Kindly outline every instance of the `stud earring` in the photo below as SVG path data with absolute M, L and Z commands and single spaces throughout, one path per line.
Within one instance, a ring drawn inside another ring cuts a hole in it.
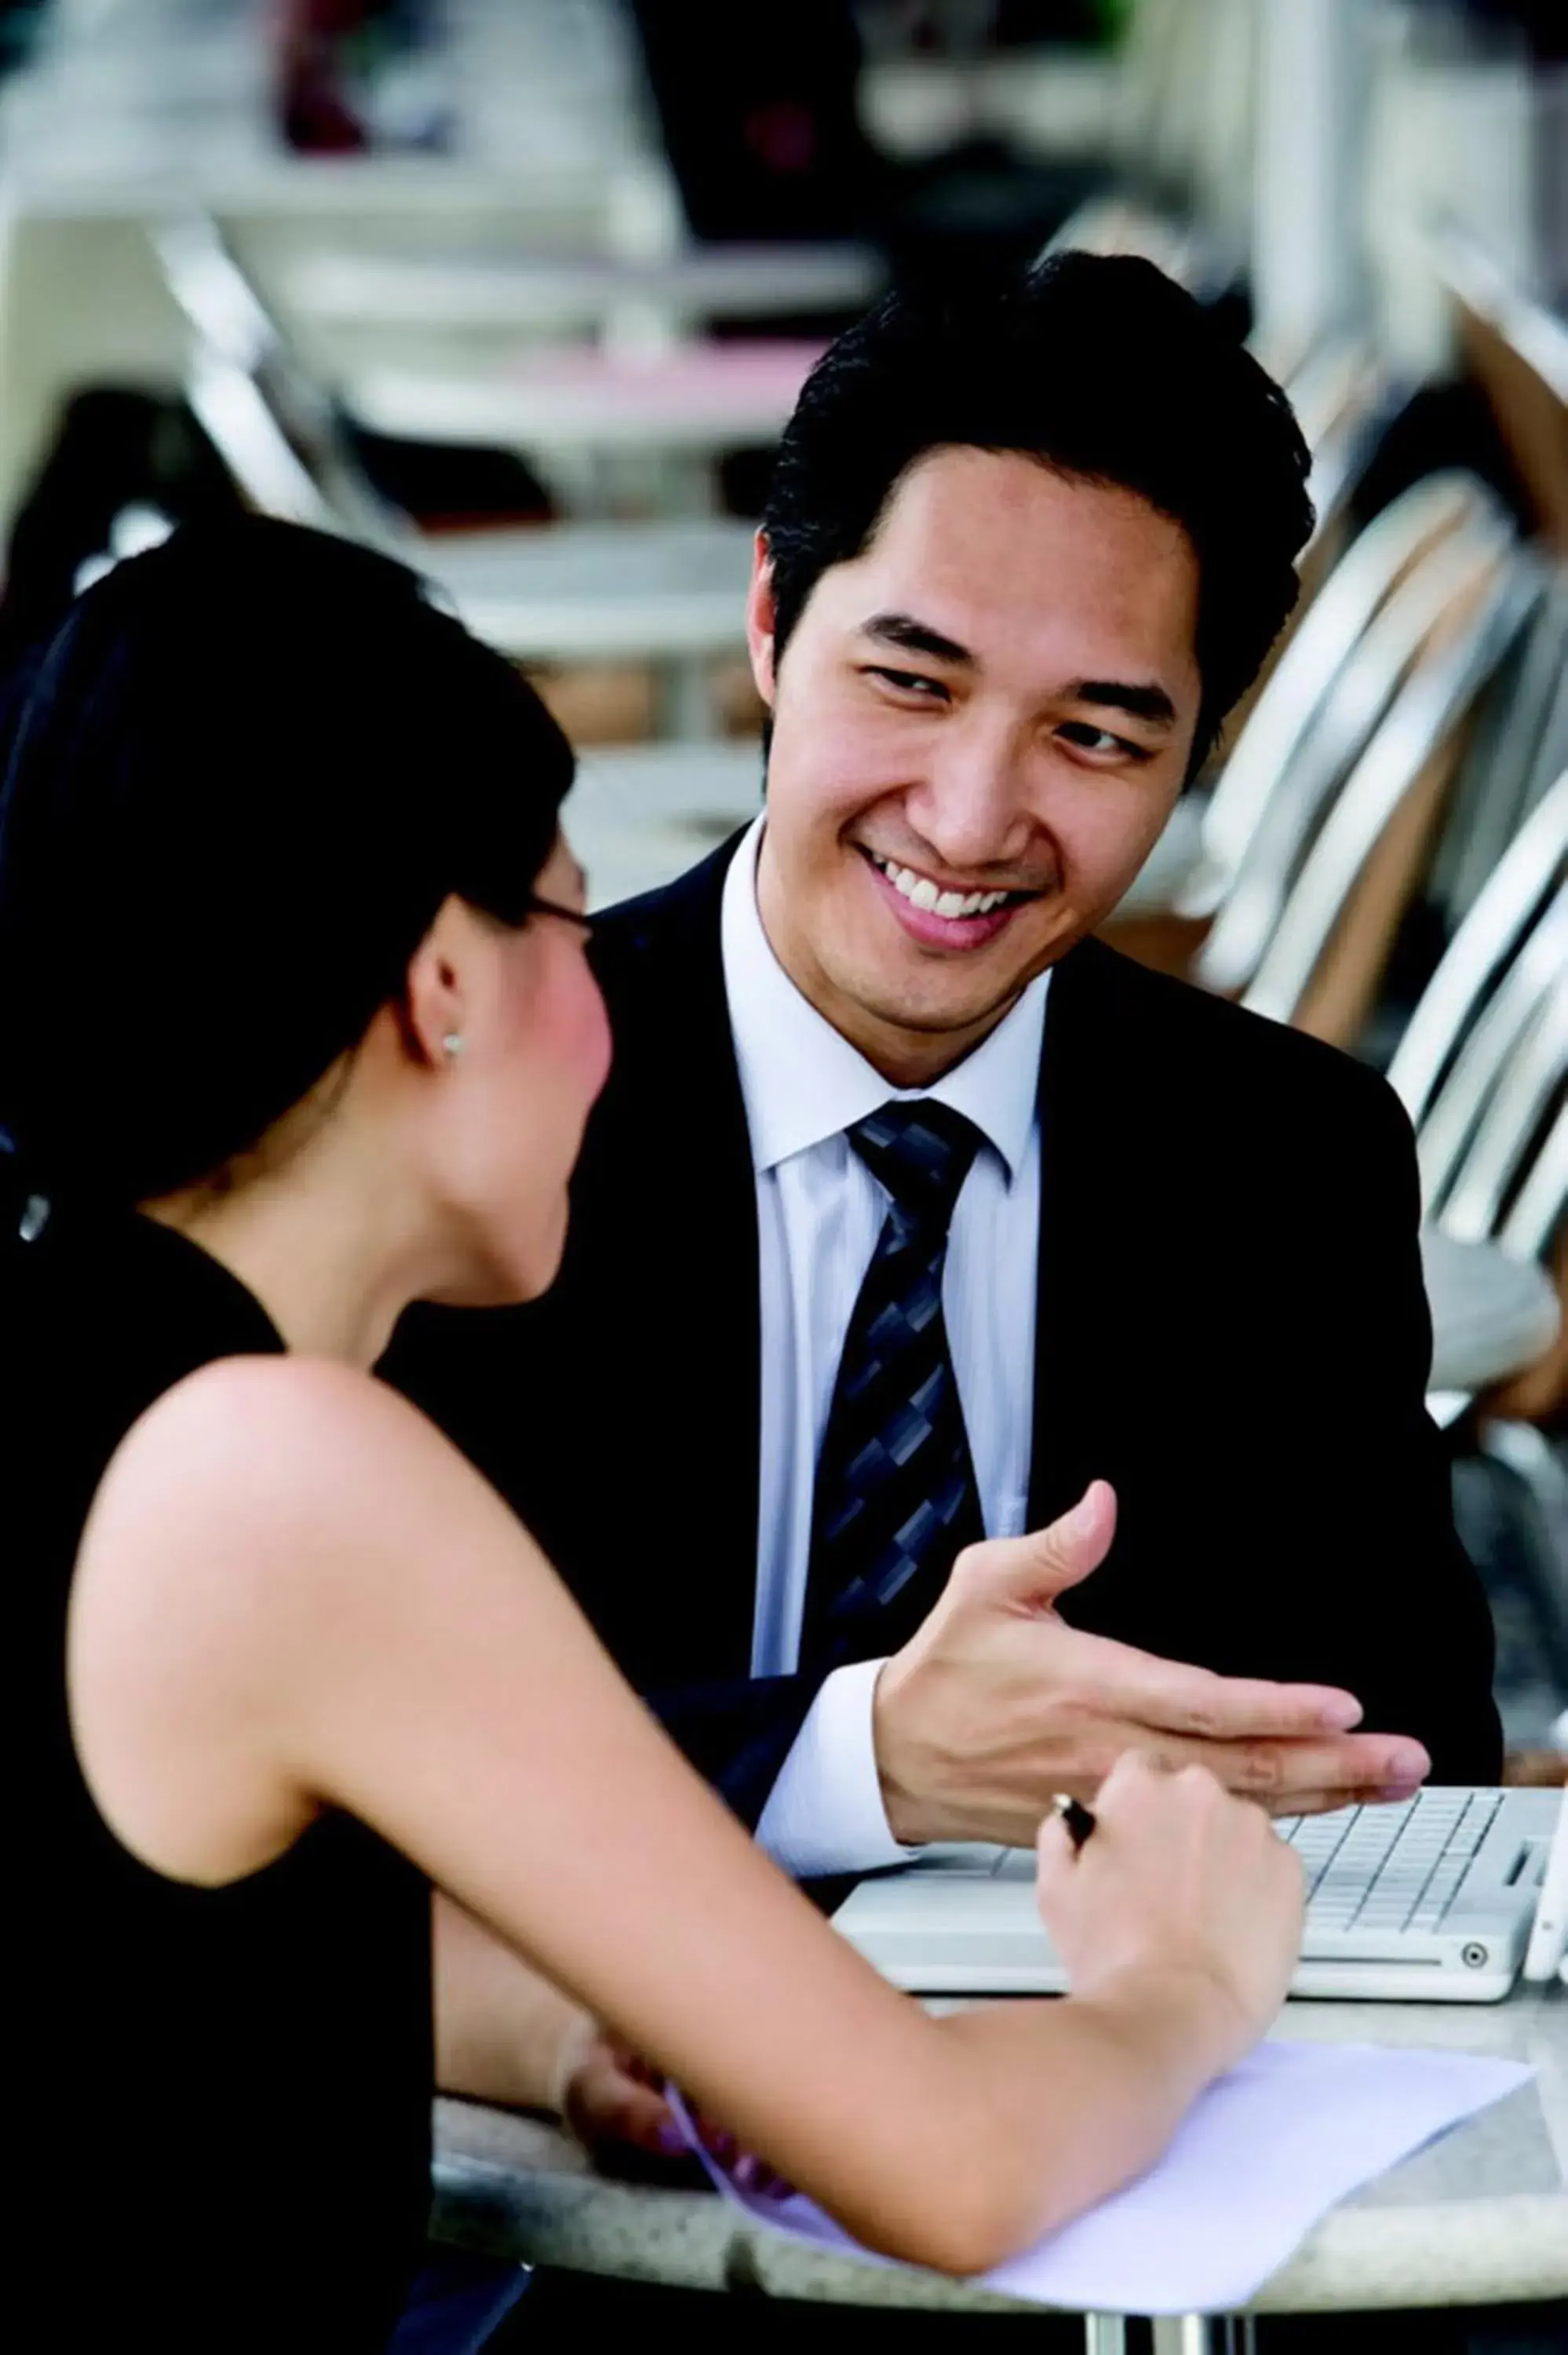
M 462 1051 L 465 1042 L 462 1034 L 456 1032 L 448 1032 L 442 1039 L 442 1050 L 449 1062 L 455 1061 Z

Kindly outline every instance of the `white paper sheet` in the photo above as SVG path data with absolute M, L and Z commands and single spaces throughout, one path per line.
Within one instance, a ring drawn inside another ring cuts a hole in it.
M 1527 2082 L 1535 2073 L 1523 2063 L 1435 2051 L 1276 2042 L 1265 2044 L 1200 2098 L 1162 2159 L 1139 2179 L 985 2277 L 985 2286 L 1015 2296 L 1076 2310 L 1146 2314 L 1227 2311 L 1246 2304 L 1331 2207 L 1424 2144 Z M 683 2111 L 683 2122 L 716 2185 L 753 2216 L 797 2238 L 878 2264 L 807 2198 L 741 2189 L 703 2152 Z

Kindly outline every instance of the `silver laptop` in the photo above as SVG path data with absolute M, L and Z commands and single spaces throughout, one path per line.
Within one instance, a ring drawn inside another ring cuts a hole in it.
M 1525 1955 L 1563 1798 L 1552 1790 L 1439 1787 L 1400 1804 L 1354 1807 L 1277 1824 L 1302 1858 L 1309 1893 L 1302 1953 L 1291 1987 L 1295 1996 L 1389 2000 L 1493 2001 L 1510 1992 Z M 981 1995 L 1062 1992 L 1067 1979 L 1034 1908 L 1033 1851 L 969 1844 L 929 1847 L 910 1866 L 863 1881 L 835 1914 L 835 1924 L 888 1979 L 912 1992 Z

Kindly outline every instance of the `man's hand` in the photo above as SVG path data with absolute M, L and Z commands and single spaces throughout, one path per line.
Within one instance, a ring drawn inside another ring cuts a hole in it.
M 1096 1481 L 1072 1512 L 1041 1533 L 977 1544 L 959 1555 L 943 1597 L 910 1642 L 882 1669 L 874 1700 L 874 1738 L 885 1803 L 894 1837 L 908 1844 L 962 1838 L 1030 1845 L 1053 1792 L 1091 1797 L 1120 1755 L 1131 1750 L 1167 1768 L 1203 1764 L 1227 1787 L 1281 1815 L 1316 1812 L 1360 1800 L 1406 1797 L 1424 1781 L 1431 1764 L 1420 1744 L 1405 1737 L 1351 1733 L 1362 1711 L 1352 1695 L 1329 1688 L 1225 1678 L 1071 1628 L 1054 1611 L 1056 1596 L 1094 1572 L 1110 1549 L 1117 1503 L 1109 1485 Z

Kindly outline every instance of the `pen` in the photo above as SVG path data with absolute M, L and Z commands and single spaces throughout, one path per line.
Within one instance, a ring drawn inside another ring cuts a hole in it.
M 1052 1809 L 1065 1825 L 1075 1850 L 1080 1850 L 1096 1828 L 1097 1820 L 1093 1813 L 1068 1794 L 1059 1792 L 1053 1796 Z

